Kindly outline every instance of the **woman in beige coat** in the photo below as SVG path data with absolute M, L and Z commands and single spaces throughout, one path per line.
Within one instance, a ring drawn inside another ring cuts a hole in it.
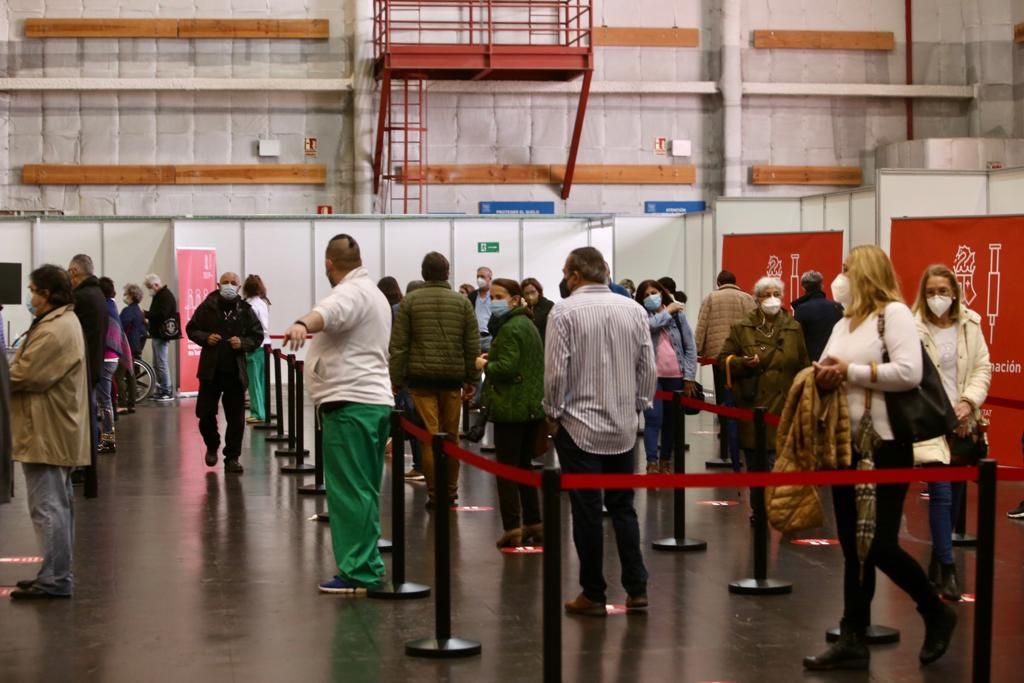
M 935 265 L 928 268 L 923 275 L 914 309 L 918 331 L 926 351 L 938 370 L 948 397 L 959 421 L 957 433 L 962 437 L 984 440 L 985 420 L 980 410 L 987 397 L 992 375 L 989 351 L 982 331 L 980 315 L 968 309 L 961 299 L 960 287 L 954 273 L 944 265 Z M 929 577 L 947 599 L 960 600 L 960 592 L 952 548 L 952 534 L 959 511 L 965 486 L 964 482 L 930 482 L 929 487 L 929 515 L 933 546 Z M 951 455 L 949 445 L 944 437 L 914 444 L 914 464 L 928 466 L 950 465 Z
M 29 307 L 35 318 L 11 365 L 11 404 L 14 460 L 20 462 L 25 476 L 29 509 L 45 559 L 36 579 L 20 581 L 11 598 L 27 600 L 70 597 L 73 591 L 72 561 L 74 530 L 71 472 L 74 467 L 88 465 L 90 460 L 90 438 L 86 358 L 82 329 L 74 312 L 72 287 L 67 272 L 56 266 L 44 265 L 30 274 L 31 299 Z

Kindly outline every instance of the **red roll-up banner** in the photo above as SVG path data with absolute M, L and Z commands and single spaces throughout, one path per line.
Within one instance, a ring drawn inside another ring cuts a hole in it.
M 1017 401 L 1024 401 L 1024 306 L 1014 305 L 1011 298 L 1014 267 L 1024 259 L 1024 216 L 990 216 L 983 217 L 896 219 L 892 221 L 891 255 L 906 301 L 912 305 L 917 296 L 924 271 L 932 264 L 944 264 L 954 272 L 962 291 L 961 303 L 980 315 L 985 339 L 989 346 L 993 371 L 990 396 L 1001 405 L 986 404 L 984 411 L 991 421 L 989 436 L 991 454 L 1005 465 L 1021 466 L 1022 462 L 1022 430 L 1024 426 L 1024 410 L 1010 407 Z
M 801 274 L 813 270 L 823 273 L 825 293 L 829 295 L 829 284 L 842 271 L 843 255 L 843 235 L 840 231 L 818 232 L 770 233 L 742 235 L 726 235 L 723 239 L 723 269 L 735 273 L 739 287 L 749 293 L 759 278 L 766 276 L 777 277 L 786 286 L 783 299 L 787 309 L 791 309 L 790 303 L 804 294 L 800 286 Z
M 176 249 L 178 280 L 178 301 L 181 317 L 181 325 L 183 331 L 197 308 L 209 292 L 217 288 L 216 249 Z M 179 386 L 181 392 L 197 392 L 199 388 L 197 374 L 201 348 L 183 336 L 179 348 Z

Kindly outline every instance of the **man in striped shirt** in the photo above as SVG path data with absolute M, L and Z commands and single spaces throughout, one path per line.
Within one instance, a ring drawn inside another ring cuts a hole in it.
M 631 474 L 635 469 L 634 453 L 640 414 L 652 404 L 656 381 L 655 359 L 645 310 L 629 298 L 616 295 L 608 289 L 608 268 L 599 250 L 588 247 L 573 250 L 562 269 L 571 296 L 556 306 L 550 314 L 545 355 L 545 413 L 559 426 L 554 441 L 563 470 L 568 473 L 591 474 Z M 606 584 L 603 573 L 602 491 L 596 490 L 574 490 L 570 492 L 574 541 L 579 558 L 582 593 L 564 606 L 568 613 L 605 616 Z M 622 569 L 622 582 L 627 594 L 627 610 L 647 608 L 646 586 L 648 576 L 640 547 L 639 528 L 634 505 L 634 490 L 604 490 L 604 503 L 612 517 Z

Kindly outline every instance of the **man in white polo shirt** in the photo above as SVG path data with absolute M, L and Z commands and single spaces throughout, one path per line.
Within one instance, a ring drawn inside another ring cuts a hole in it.
M 362 264 L 359 246 L 350 235 L 336 235 L 327 246 L 325 268 L 333 291 L 286 331 L 284 344 L 294 351 L 302 347 L 308 333 L 315 334 L 305 361 L 306 385 L 317 409 L 322 426 L 324 464 L 332 542 L 338 574 L 318 587 L 324 593 L 361 593 L 382 580 L 385 568 L 377 547 L 380 534 L 379 501 L 385 445 L 389 432 L 389 419 L 394 402 L 389 375 L 388 346 L 391 329 L 391 307 Z

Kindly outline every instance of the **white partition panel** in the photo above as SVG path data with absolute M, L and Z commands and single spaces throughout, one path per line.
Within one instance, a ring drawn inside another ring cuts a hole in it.
M 174 241 L 175 249 L 192 248 L 211 248 L 216 249 L 218 277 L 222 272 L 231 271 L 241 274 L 245 269 L 243 243 L 242 221 L 197 220 L 179 219 L 174 221 Z
M 22 304 L 8 304 L 3 307 L 2 316 L 5 336 L 8 344 L 13 344 L 16 338 L 28 329 L 32 319 L 25 305 L 29 299 L 28 292 L 29 275 L 34 267 L 32 256 L 32 221 L 0 221 L 0 261 L 8 263 L 20 263 L 22 270 Z
M 988 213 L 988 172 L 977 172 L 879 170 L 876 189 L 878 243 L 887 253 L 890 247 L 891 219 L 901 217 L 931 217 L 984 215 Z
M 1015 214 L 1024 214 L 1024 167 L 991 172 L 989 176 L 989 213 L 994 215 Z
M 801 219 L 801 198 L 734 198 L 720 197 L 715 202 L 715 263 L 719 268 L 721 264 L 723 236 L 729 234 L 750 234 L 800 231 Z
M 616 217 L 614 225 L 614 277 L 616 281 L 629 277 L 637 286 L 644 279 L 671 276 L 681 287 L 685 273 L 685 227 L 686 217 L 665 215 L 654 217 Z
M 854 192 L 850 196 L 848 239 L 846 243 L 847 252 L 850 247 L 866 244 L 875 244 L 877 232 L 876 201 L 875 190 L 872 188 L 867 190 Z
M 615 245 L 615 233 L 612 225 L 598 227 L 591 227 L 589 230 L 589 245 L 601 251 L 609 267 L 611 273 L 615 273 L 616 264 Z
M 451 262 L 451 222 L 447 220 L 391 220 L 385 221 L 384 256 L 385 274 L 393 276 L 403 285 L 409 281 L 421 279 L 421 267 L 424 256 L 429 252 L 435 251 L 445 255 Z
M 825 211 L 826 195 L 817 195 L 805 197 L 801 199 L 801 228 L 806 231 L 811 230 L 821 230 L 825 228 Z
M 80 221 L 70 222 L 53 222 L 41 221 L 36 225 L 35 246 L 35 265 L 50 263 L 66 268 L 73 256 L 80 253 L 88 255 L 93 259 L 96 272 L 101 275 L 104 271 L 103 245 L 101 234 L 101 223 Z
M 335 235 L 346 234 L 353 238 L 359 246 L 364 266 L 375 282 L 384 276 L 381 220 L 342 219 L 338 220 L 315 220 L 314 227 L 314 243 L 311 254 L 315 301 L 326 297 L 330 287 L 325 275 L 324 260 L 327 244 Z M 404 292 L 406 281 L 398 280 Z
M 465 282 L 475 285 L 477 268 L 486 267 L 491 269 L 495 278 L 507 278 L 519 281 L 523 278 L 521 271 L 520 235 L 521 224 L 520 220 L 495 219 L 491 220 L 454 220 L 454 231 L 453 286 L 457 287 Z M 496 244 L 497 252 L 488 251 Z
M 561 300 L 558 289 L 558 285 L 562 278 L 562 269 L 569 253 L 575 248 L 588 246 L 588 231 L 585 223 L 580 221 L 529 221 L 524 224 L 523 255 L 524 263 L 524 276 L 537 278 L 544 287 L 546 297 L 554 301 Z
M 312 224 L 308 221 L 258 221 L 247 221 L 244 225 L 244 253 L 245 273 L 239 273 L 243 280 L 248 274 L 257 274 L 261 276 L 268 290 L 268 297 L 272 303 L 269 310 L 270 334 L 282 334 L 290 323 L 308 312 L 314 303 L 313 292 L 313 276 Z M 322 265 L 318 274 L 323 278 Z
M 825 197 L 824 217 L 825 225 L 829 229 L 841 229 L 846 230 L 850 228 L 850 217 L 851 193 L 836 193 L 827 195 Z

